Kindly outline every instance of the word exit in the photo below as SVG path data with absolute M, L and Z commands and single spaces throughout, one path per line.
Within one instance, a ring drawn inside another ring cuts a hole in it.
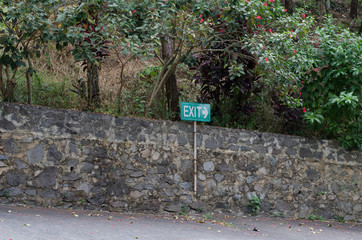
M 211 118 L 210 117 L 210 104 L 203 104 L 195 103 L 181 102 L 181 120 L 193 121 L 210 122 Z

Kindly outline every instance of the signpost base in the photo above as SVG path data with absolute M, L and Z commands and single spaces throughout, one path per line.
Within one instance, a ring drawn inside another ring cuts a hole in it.
M 194 194 L 195 198 L 197 194 L 197 123 L 198 122 L 194 121 Z

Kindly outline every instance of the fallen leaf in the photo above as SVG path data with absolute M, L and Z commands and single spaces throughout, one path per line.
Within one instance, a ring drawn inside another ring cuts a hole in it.
M 217 230 L 217 232 L 222 232 L 219 230 Z
M 40 217 L 39 213 L 38 215 L 37 213 L 36 217 Z
M 23 224 L 26 226 L 30 226 L 30 224 Z
M 108 220 L 110 220 L 114 217 L 112 216 L 110 216 L 109 215 Z
M 253 231 L 254 231 L 258 232 L 259 230 L 258 231 L 256 227 L 254 227 Z
M 0 222 L 3 222 L 3 220 L 0 220 Z
M 210 230 L 212 230 L 212 228 L 210 227 L 207 228 Z
M 7 211 L 10 213 L 13 211 L 9 210 Z
M 75 217 L 79 217 L 79 215 L 75 214 L 74 215 Z
M 133 224 L 132 220 L 131 222 L 128 223 Z
M 299 229 L 296 231 L 301 232 L 301 230 Z

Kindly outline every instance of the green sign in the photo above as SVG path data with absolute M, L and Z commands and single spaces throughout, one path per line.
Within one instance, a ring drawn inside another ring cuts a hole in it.
M 192 121 L 206 122 L 210 122 L 211 120 L 210 104 L 191 103 L 187 102 L 181 102 L 181 120 Z

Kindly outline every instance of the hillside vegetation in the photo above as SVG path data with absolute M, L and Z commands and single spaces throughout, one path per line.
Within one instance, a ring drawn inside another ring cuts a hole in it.
M 124 1 L 118 0 L 78 0 L 74 1 L 42 0 L 15 1 L 0 0 L 0 100 L 112 114 L 119 116 L 132 116 L 162 119 L 179 120 L 179 101 L 211 103 L 212 125 L 339 140 L 342 146 L 348 149 L 361 149 L 362 136 L 361 89 L 362 78 L 361 19 L 358 11 L 361 6 L 361 1 L 273 0 L 209 0 Z

